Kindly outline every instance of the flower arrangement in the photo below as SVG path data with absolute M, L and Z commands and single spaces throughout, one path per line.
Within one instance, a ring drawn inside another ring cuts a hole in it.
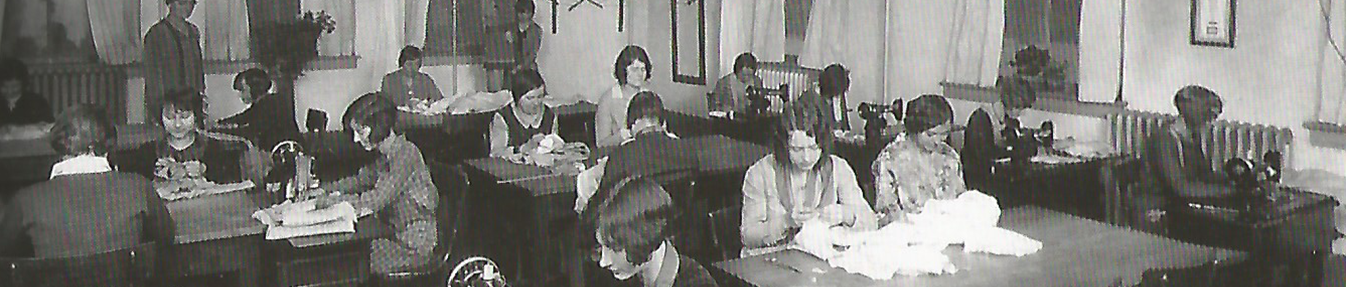
M 317 42 L 322 34 L 332 33 L 336 27 L 336 23 L 333 17 L 322 11 L 315 12 L 309 11 L 297 16 L 294 20 L 275 24 L 267 31 L 262 32 L 260 51 L 258 61 L 266 67 L 274 69 L 286 77 L 295 78 L 301 75 L 306 64 L 318 57 Z
M 1014 59 L 1010 61 L 1010 65 L 1014 67 L 1016 76 L 1026 79 L 1038 86 L 1047 90 L 1059 90 L 1064 88 L 1065 82 L 1066 62 L 1063 60 L 1057 61 L 1053 61 L 1048 50 L 1039 48 L 1034 45 L 1030 45 L 1014 53 Z

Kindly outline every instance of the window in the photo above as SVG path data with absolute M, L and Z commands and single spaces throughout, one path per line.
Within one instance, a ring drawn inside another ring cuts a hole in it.
M 512 7 L 512 1 L 494 0 L 430 0 L 428 9 L 425 47 L 424 52 L 430 56 L 467 56 L 474 57 L 482 55 L 484 47 L 483 43 L 486 19 L 485 15 L 492 12 L 501 13 L 512 13 L 512 9 L 500 9 L 496 7 Z
M 798 56 L 802 55 L 809 17 L 814 0 L 785 0 L 785 6 L 786 62 L 797 63 Z
M 83 1 L 62 1 L 17 0 L 0 2 L 0 23 L 3 27 L 0 31 L 0 55 L 16 57 L 30 63 L 89 63 L 97 60 L 88 12 Z
M 1006 0 L 1005 5 L 1006 13 L 1000 72 L 1001 77 L 1016 76 L 1015 68 L 1009 65 L 1017 52 L 1029 46 L 1047 50 L 1050 57 L 1050 62 L 1040 75 L 1031 75 L 1026 77 L 1036 84 L 1040 97 L 1045 96 L 1049 97 L 1058 96 L 1067 97 L 1071 100 L 1077 100 L 1080 10 L 1083 0 Z M 1041 93 L 1045 90 L 1054 93 Z

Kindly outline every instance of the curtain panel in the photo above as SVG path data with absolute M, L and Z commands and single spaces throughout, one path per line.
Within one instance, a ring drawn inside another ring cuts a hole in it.
M 92 37 L 100 60 L 107 64 L 121 65 L 139 61 L 141 55 L 142 43 L 138 28 L 140 23 L 138 21 L 140 10 L 136 2 L 128 1 L 96 1 L 87 1 Z M 4 5 L 0 5 L 1 11 Z
M 1000 67 L 1005 18 L 1005 2 L 992 0 L 957 0 L 954 7 L 953 22 L 951 33 L 953 37 L 950 44 L 945 73 L 945 82 L 968 84 L 980 86 L 994 86 Z
M 246 1 L 200 1 L 188 21 L 196 25 L 201 32 L 204 57 L 206 61 L 241 61 L 250 59 L 250 34 Z M 152 26 L 168 14 L 168 7 L 160 0 L 143 0 L 139 2 L 140 8 L 138 37 L 134 40 L 139 42 Z M 101 0 L 89 1 L 92 2 L 104 2 Z
M 786 39 L 785 28 L 785 0 L 733 0 L 722 2 L 721 15 L 722 22 L 721 31 L 720 71 L 717 75 L 724 75 L 732 73 L 734 59 L 740 54 L 751 51 L 761 62 L 779 62 L 784 60 Z
M 1316 113 L 1317 120 L 1324 122 L 1338 124 L 1346 124 L 1346 55 L 1346 13 L 1346 0 L 1319 0 L 1321 5 L 1326 10 L 1322 12 L 1326 20 L 1326 38 L 1323 43 L 1320 79 L 1320 88 L 1318 106 Z

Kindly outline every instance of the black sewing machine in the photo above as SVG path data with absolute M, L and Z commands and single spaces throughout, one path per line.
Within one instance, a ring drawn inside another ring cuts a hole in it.
M 1054 140 L 1054 124 L 1049 121 L 1044 121 L 1038 129 L 1021 127 L 1020 122 L 1016 119 L 1008 119 L 1002 133 L 1007 138 L 1005 142 L 1010 155 L 1011 161 L 1020 160 L 1026 160 L 1036 155 L 1040 147 L 1045 147 L 1050 148 Z
M 746 95 L 749 102 L 747 113 L 751 116 L 766 114 L 770 113 L 771 98 L 777 98 L 784 102 L 789 102 L 789 88 L 787 84 L 780 84 L 776 89 L 752 86 L 748 86 Z
M 1223 169 L 1231 186 L 1236 190 L 1233 201 L 1237 210 L 1243 218 L 1255 219 L 1263 208 L 1271 205 L 1280 195 L 1276 187 L 1280 180 L 1283 161 L 1283 155 L 1275 151 L 1269 151 L 1262 155 L 1261 161 L 1238 158 L 1232 158 L 1224 164 Z
M 864 127 L 866 139 L 866 144 L 871 145 L 882 144 L 883 129 L 888 125 L 886 120 L 882 115 L 891 113 L 896 121 L 901 121 L 903 117 L 903 102 L 900 98 L 895 100 L 890 104 L 874 104 L 866 102 L 860 104 L 858 108 L 860 117 L 866 121 Z

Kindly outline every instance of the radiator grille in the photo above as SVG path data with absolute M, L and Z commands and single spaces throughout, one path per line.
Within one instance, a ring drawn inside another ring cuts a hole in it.
M 1209 156 L 1213 167 L 1221 167 L 1226 160 L 1236 157 L 1246 157 L 1251 153 L 1257 159 L 1266 151 L 1275 150 L 1281 152 L 1287 161 L 1293 158 L 1290 153 L 1293 133 L 1287 128 L 1222 120 L 1214 122 L 1212 127 L 1201 135 L 1202 150 Z M 1145 141 L 1147 136 L 1159 129 L 1166 122 L 1177 119 L 1176 115 L 1134 111 L 1127 111 L 1109 116 L 1112 145 L 1118 152 L 1140 157 L 1145 151 Z
M 782 84 L 787 84 L 789 87 L 790 98 L 796 98 L 804 92 L 813 88 L 816 84 L 820 70 L 782 63 L 776 62 L 764 62 L 759 64 L 758 75 L 762 80 L 764 88 L 775 88 Z
M 125 123 L 126 79 L 126 74 L 123 68 L 99 64 L 61 64 L 59 65 L 35 65 L 30 73 L 30 84 L 32 89 L 44 97 L 50 102 L 54 113 L 58 115 L 67 109 L 78 104 L 93 104 L 103 107 L 115 123 Z

